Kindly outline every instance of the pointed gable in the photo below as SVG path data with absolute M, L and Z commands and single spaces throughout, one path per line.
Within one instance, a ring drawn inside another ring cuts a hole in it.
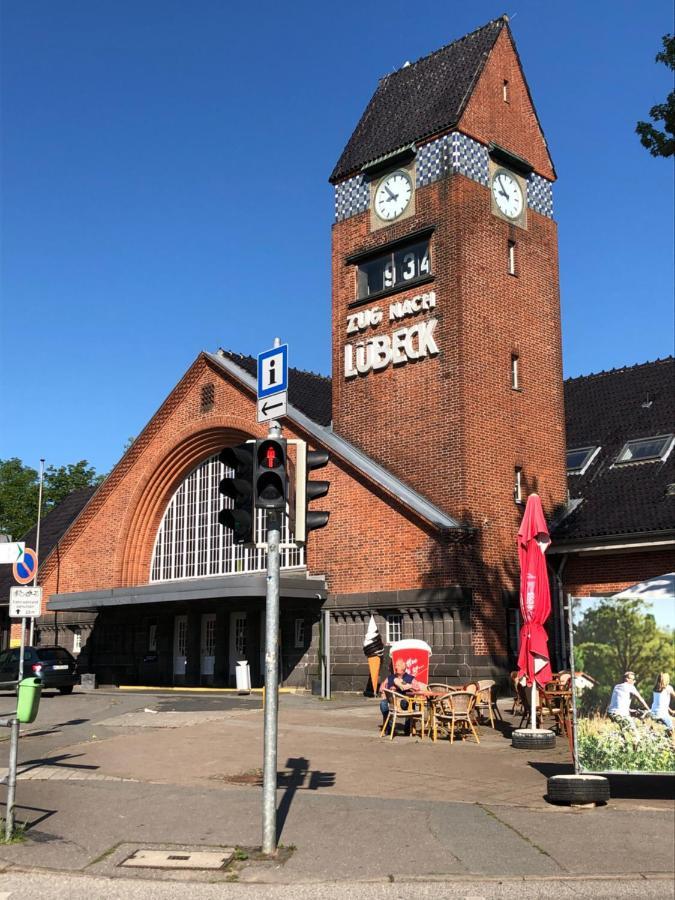
M 330 182 L 336 182 L 360 170 L 363 166 L 412 143 L 448 130 L 457 124 L 473 86 L 476 82 L 496 41 L 506 26 L 506 17 L 501 17 L 431 54 L 383 78 L 345 148 L 330 178 Z
M 501 30 L 467 102 L 458 124 L 460 130 L 484 144 L 495 143 L 525 159 L 532 165 L 536 173 L 550 180 L 555 180 L 556 174 L 510 30 L 507 26 Z

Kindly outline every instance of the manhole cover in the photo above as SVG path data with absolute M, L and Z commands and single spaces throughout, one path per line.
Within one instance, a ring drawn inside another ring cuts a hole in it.
M 227 848 L 220 850 L 198 851 L 160 850 L 142 849 L 137 851 L 120 865 L 127 867 L 176 869 L 219 869 L 225 867 L 231 860 L 234 854 L 234 848 Z

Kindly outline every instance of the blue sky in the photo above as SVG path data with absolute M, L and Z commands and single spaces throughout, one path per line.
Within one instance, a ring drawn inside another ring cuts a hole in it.
M 330 369 L 330 232 L 334 204 L 327 178 L 380 77 L 507 12 L 556 166 L 555 215 L 559 226 L 565 374 L 572 376 L 670 355 L 673 337 L 673 161 L 652 158 L 634 135 L 634 124 L 671 89 L 668 70 L 653 61 L 663 34 L 673 29 L 671 0 L 639 2 L 449 2 L 229 3 L 224 0 L 6 0 L 1 4 L 2 118 L 0 375 L 4 410 L 0 458 L 16 456 L 37 467 L 40 456 L 55 466 L 85 458 L 105 472 L 118 460 L 127 437 L 137 435 L 201 349 L 225 348 L 256 355 L 278 335 L 290 344 L 290 364 L 326 374 Z

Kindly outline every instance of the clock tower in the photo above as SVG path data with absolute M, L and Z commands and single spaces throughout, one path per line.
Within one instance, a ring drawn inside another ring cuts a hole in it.
M 475 594 L 473 620 L 492 623 L 473 635 L 479 650 L 503 647 L 505 630 L 504 595 L 516 591 L 515 536 L 527 493 L 539 492 L 549 517 L 566 499 L 565 447 L 556 225 L 553 218 L 554 168 L 506 16 L 383 78 L 330 176 L 335 189 L 332 264 L 333 326 L 333 429 L 468 528 L 475 549 L 456 552 L 456 583 L 471 583 Z

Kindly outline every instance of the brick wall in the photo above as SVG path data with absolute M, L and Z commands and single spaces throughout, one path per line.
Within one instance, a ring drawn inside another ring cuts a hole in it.
M 671 548 L 644 552 L 629 552 L 618 554 L 608 553 L 600 555 L 580 557 L 570 557 L 564 571 L 564 591 L 574 596 L 611 595 L 646 580 L 675 571 L 675 548 Z

